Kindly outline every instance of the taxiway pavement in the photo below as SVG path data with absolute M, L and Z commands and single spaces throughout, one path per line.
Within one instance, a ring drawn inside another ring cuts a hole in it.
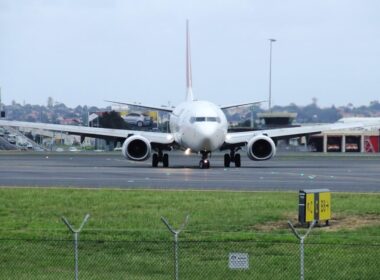
M 271 160 L 263 162 L 250 161 L 242 152 L 242 168 L 223 168 L 223 154 L 218 154 L 211 157 L 211 169 L 198 169 L 199 156 L 184 156 L 181 152 L 170 153 L 170 168 L 152 168 L 150 160 L 145 162 L 135 162 L 127 161 L 118 153 L 42 153 L 0 152 L 0 186 L 39 187 L 73 187 L 96 188 L 129 188 L 158 189 L 237 190 L 255 191 L 292 190 L 315 188 L 327 188 L 335 192 L 380 192 L 380 155 L 371 156 L 355 154 L 348 155 L 332 154 L 325 155 L 304 153 L 300 154 L 281 154 Z

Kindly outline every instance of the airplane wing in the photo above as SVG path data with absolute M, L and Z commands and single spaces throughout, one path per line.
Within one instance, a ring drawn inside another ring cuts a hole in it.
M 139 104 L 127 103 L 114 101 L 106 100 L 104 101 L 109 102 L 115 104 L 122 105 L 133 106 L 143 108 L 148 110 L 152 110 L 168 112 L 171 113 L 173 110 L 170 108 L 154 106 L 148 106 Z
M 264 102 L 266 102 L 266 100 L 264 100 L 262 101 L 252 102 L 239 104 L 229 105 L 221 106 L 219 107 L 223 110 L 237 107 L 250 106 L 260 104 Z
M 365 122 L 369 127 L 369 123 L 373 123 L 375 125 L 380 123 L 380 117 L 345 117 L 347 118 L 342 118 L 337 121 L 340 123 L 346 123 Z M 367 125 L 366 126 L 367 128 Z
M 84 137 L 105 138 L 123 138 L 125 139 L 133 135 L 139 135 L 143 136 L 148 139 L 151 143 L 166 144 L 166 145 L 174 143 L 174 139 L 172 134 L 168 133 L 155 132 L 139 131 L 131 130 L 115 129 L 101 128 L 80 126 L 62 125 L 56 124 L 38 123 L 26 122 L 14 121 L 0 120 L 0 126 L 4 126 L 17 127 L 38 129 L 51 131 L 62 132 L 66 132 L 70 134 L 79 135 Z
M 367 122 L 361 121 L 363 122 L 338 123 L 319 125 L 302 126 L 298 127 L 283 128 L 242 132 L 229 133 L 227 134 L 225 143 L 228 145 L 231 144 L 242 144 L 242 145 L 246 143 L 255 136 L 261 135 L 265 135 L 275 140 L 279 139 L 283 139 L 303 136 L 315 134 L 318 134 L 325 131 L 338 130 L 345 129 L 362 128 L 374 126 L 376 122 Z M 380 122 L 377 122 L 376 125 L 380 127 Z

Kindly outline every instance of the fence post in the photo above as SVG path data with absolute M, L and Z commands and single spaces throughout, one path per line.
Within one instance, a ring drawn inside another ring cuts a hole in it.
M 173 234 L 174 238 L 174 272 L 175 280 L 179 280 L 179 263 L 178 244 L 178 237 L 180 233 L 188 223 L 189 215 L 187 215 L 184 222 L 178 230 L 174 230 L 173 228 L 164 217 L 161 217 L 162 222 L 165 224 L 169 231 Z
M 300 279 L 303 280 L 304 280 L 304 241 L 306 237 L 307 237 L 311 230 L 314 226 L 316 222 L 315 219 L 310 225 L 308 230 L 307 231 L 303 236 L 298 233 L 290 221 L 288 221 L 288 224 L 294 234 L 300 241 Z
M 78 257 L 79 259 L 78 252 L 78 244 L 79 234 L 81 231 L 85 223 L 86 223 L 90 216 L 88 213 L 84 218 L 80 226 L 77 230 L 74 229 L 67 219 L 63 216 L 62 215 L 62 220 L 73 234 L 74 240 L 74 252 L 75 270 L 75 280 L 78 280 Z

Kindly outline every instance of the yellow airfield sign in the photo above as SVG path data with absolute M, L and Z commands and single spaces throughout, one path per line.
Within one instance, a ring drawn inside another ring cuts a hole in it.
M 331 217 L 331 194 L 330 190 L 326 189 L 311 189 L 307 190 L 299 190 L 299 223 L 304 224 L 310 223 L 315 220 L 318 222 L 325 221 L 327 226 Z

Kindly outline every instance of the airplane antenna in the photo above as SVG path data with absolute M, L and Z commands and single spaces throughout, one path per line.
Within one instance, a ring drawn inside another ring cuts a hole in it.
M 192 78 L 191 59 L 190 41 L 189 30 L 189 20 L 187 20 L 186 23 L 186 76 L 187 88 L 186 101 L 193 101 L 194 99 L 192 89 Z

